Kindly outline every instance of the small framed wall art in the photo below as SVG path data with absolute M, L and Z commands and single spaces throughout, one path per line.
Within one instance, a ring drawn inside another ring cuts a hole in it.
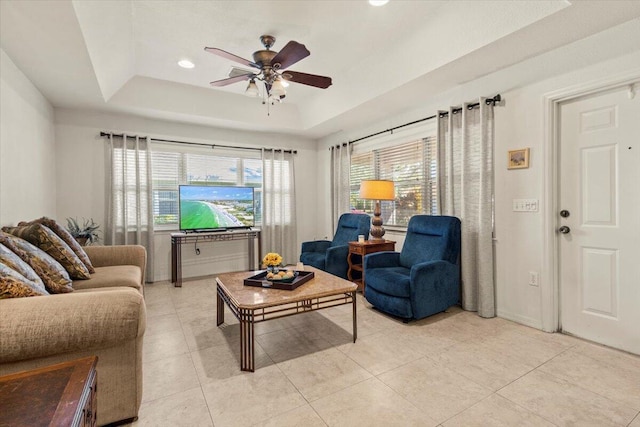
M 524 148 L 522 149 L 512 150 L 508 151 L 508 169 L 514 169 L 529 168 L 529 154 L 530 148 Z

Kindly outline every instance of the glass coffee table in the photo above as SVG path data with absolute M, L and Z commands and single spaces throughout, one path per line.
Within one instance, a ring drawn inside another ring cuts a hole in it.
M 253 372 L 255 367 L 254 342 L 254 324 L 269 320 L 342 305 L 352 304 L 353 328 L 353 343 L 357 338 L 356 293 L 357 285 L 349 281 L 309 266 L 305 266 L 305 271 L 313 271 L 315 277 L 294 290 L 284 290 L 269 288 L 263 288 L 244 285 L 244 280 L 254 274 L 246 271 L 220 274 L 216 277 L 217 289 L 217 325 L 224 323 L 224 304 L 226 303 L 234 315 L 240 322 L 240 336 L 241 370 Z

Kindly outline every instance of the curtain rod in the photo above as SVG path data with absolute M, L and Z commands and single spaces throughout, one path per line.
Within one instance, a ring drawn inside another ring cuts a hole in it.
M 371 134 L 366 136 L 337 145 L 335 147 L 345 146 L 376 136 L 383 134 L 387 132 L 393 133 L 393 131 L 402 128 L 438 117 L 438 114 L 436 114 L 431 116 L 420 119 Z M 488 105 L 494 105 L 502 100 L 501 95 L 497 93 L 494 97 L 485 99 L 485 103 Z M 467 109 L 472 109 L 480 105 L 479 101 L 478 103 L 475 103 L 467 105 Z M 454 108 L 452 111 L 454 115 L 462 111 L 462 107 L 458 108 Z M 448 111 L 440 114 L 440 116 L 444 116 L 448 115 Z
M 188 145 L 210 147 L 213 149 L 217 148 L 225 148 L 246 150 L 269 151 L 297 154 L 297 150 L 288 150 L 269 148 L 258 148 L 250 147 L 234 146 L 218 144 L 213 144 L 201 143 L 182 141 L 163 139 L 155 138 L 149 138 L 153 141 Z M 109 132 L 101 131 L 100 134 L 101 137 L 115 136 L 116 137 L 124 137 L 124 134 L 118 134 Z M 137 135 L 127 135 L 127 137 L 132 137 L 147 138 L 145 137 L 141 137 Z

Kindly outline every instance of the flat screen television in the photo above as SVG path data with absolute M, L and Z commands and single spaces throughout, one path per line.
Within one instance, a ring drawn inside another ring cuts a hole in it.
M 219 231 L 242 228 L 246 229 L 255 226 L 255 218 L 254 187 L 222 186 L 179 185 L 179 222 L 181 231 Z

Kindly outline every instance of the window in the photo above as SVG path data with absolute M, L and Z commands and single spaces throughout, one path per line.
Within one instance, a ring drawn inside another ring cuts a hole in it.
M 360 181 L 367 179 L 375 179 L 390 180 L 395 183 L 395 201 L 381 201 L 382 218 L 385 226 L 397 226 L 406 227 L 411 216 L 418 214 L 437 214 L 437 166 L 436 136 L 415 139 L 411 142 L 398 143 L 393 145 L 366 150 L 359 150 L 352 155 L 350 171 L 350 200 L 353 209 L 373 212 L 374 201 L 359 199 L 359 193 Z
M 262 214 L 261 204 L 262 190 L 262 162 L 260 158 L 247 158 L 230 155 L 215 155 L 187 152 L 165 151 L 167 147 L 162 147 L 151 152 L 153 200 L 153 216 L 155 225 L 173 225 L 177 227 L 179 211 L 178 200 L 178 186 L 184 184 L 213 185 L 233 185 L 254 187 L 256 206 L 256 225 L 261 224 Z

